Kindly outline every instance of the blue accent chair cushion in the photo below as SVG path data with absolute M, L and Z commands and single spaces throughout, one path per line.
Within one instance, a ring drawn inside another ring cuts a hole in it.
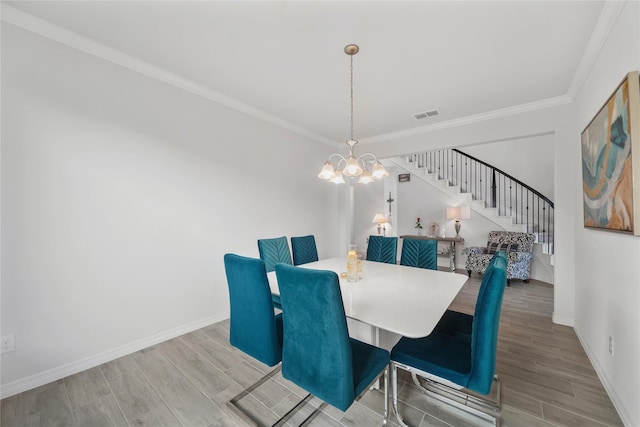
M 397 264 L 397 237 L 386 237 L 374 235 L 371 235 L 368 242 L 366 259 L 369 261 L 373 261 L 393 264 Z
M 437 240 L 423 240 L 407 238 L 403 238 L 400 264 L 402 265 L 416 267 L 420 268 L 437 270 Z
M 489 394 L 495 372 L 497 342 L 500 314 L 507 273 L 507 260 L 505 252 L 501 251 L 495 254 L 485 272 L 479 292 L 473 316 L 451 311 L 447 311 L 430 336 L 417 339 L 403 337 L 392 349 L 391 357 L 393 361 L 437 376 L 481 394 Z
M 335 272 L 307 269 L 278 263 L 276 270 L 283 308 L 284 336 L 282 371 L 283 376 L 322 400 L 343 411 L 347 410 L 358 395 L 367 389 L 371 383 L 387 366 L 390 360 L 388 351 L 350 338 L 348 332 L 338 277 Z
M 264 263 L 259 259 L 245 257 L 233 254 L 225 254 L 224 261 L 229 291 L 230 303 L 230 344 L 268 366 L 273 366 L 282 361 L 282 345 L 283 339 L 281 314 L 274 315 L 274 308 Z
M 291 237 L 291 245 L 293 257 L 293 265 L 299 265 L 308 263 L 318 261 L 318 254 L 315 239 L 313 235 L 307 235 L 309 236 Z

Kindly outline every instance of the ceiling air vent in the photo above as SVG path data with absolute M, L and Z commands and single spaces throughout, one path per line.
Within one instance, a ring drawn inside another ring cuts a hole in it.
M 424 112 L 412 114 L 415 119 L 423 119 L 428 117 L 432 117 L 436 116 L 440 114 L 440 112 L 438 109 L 435 109 Z

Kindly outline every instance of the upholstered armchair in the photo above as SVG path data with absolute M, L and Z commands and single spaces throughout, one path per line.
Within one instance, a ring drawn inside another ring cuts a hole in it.
M 491 231 L 488 236 L 487 247 L 469 247 L 464 249 L 462 253 L 467 255 L 465 267 L 470 278 L 472 272 L 484 273 L 494 253 L 500 250 L 506 251 L 508 260 L 507 275 L 508 283 L 512 279 L 522 279 L 526 284 L 529 280 L 531 266 L 533 245 L 535 238 L 534 234 L 520 232 L 498 231 Z

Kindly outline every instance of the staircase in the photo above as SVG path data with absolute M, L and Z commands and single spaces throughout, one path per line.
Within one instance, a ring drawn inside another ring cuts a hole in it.
M 542 253 L 552 255 L 554 251 L 554 204 L 545 196 L 517 179 L 485 162 L 456 149 L 447 149 L 406 155 L 403 160 L 392 160 L 396 165 L 430 183 L 449 195 L 453 195 L 477 213 L 492 221 L 505 230 L 512 231 L 528 232 L 536 235 L 536 242 L 542 245 Z

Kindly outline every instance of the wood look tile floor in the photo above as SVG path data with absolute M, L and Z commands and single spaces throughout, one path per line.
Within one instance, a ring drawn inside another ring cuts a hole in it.
M 1 400 L 1 426 L 6 427 L 59 426 L 96 427 L 101 426 L 228 426 L 243 425 L 225 405 L 230 398 L 268 372 L 268 368 L 228 345 L 229 322 L 223 321 L 77 374 Z M 497 371 L 503 382 L 502 424 L 508 426 L 618 426 L 622 423 L 577 338 L 572 328 L 553 324 L 551 318 L 553 307 L 553 288 L 546 283 L 514 281 L 505 291 L 498 346 Z M 400 372 L 400 411 L 411 426 L 483 426 L 491 424 L 424 395 L 410 382 L 409 376 Z M 265 425 L 269 425 L 291 408 L 305 393 L 278 374 L 241 401 L 243 407 L 252 412 Z M 379 390 L 370 390 L 345 413 L 329 406 L 312 422 L 312 426 L 380 426 L 384 394 Z M 480 282 L 475 274 L 466 284 L 452 305 L 452 309 L 472 314 Z M 313 409 L 306 407 L 302 414 L 291 420 L 292 425 Z M 397 426 L 395 418 L 390 417 L 390 425 Z M 310 405 L 317 406 L 319 402 L 315 398 Z

